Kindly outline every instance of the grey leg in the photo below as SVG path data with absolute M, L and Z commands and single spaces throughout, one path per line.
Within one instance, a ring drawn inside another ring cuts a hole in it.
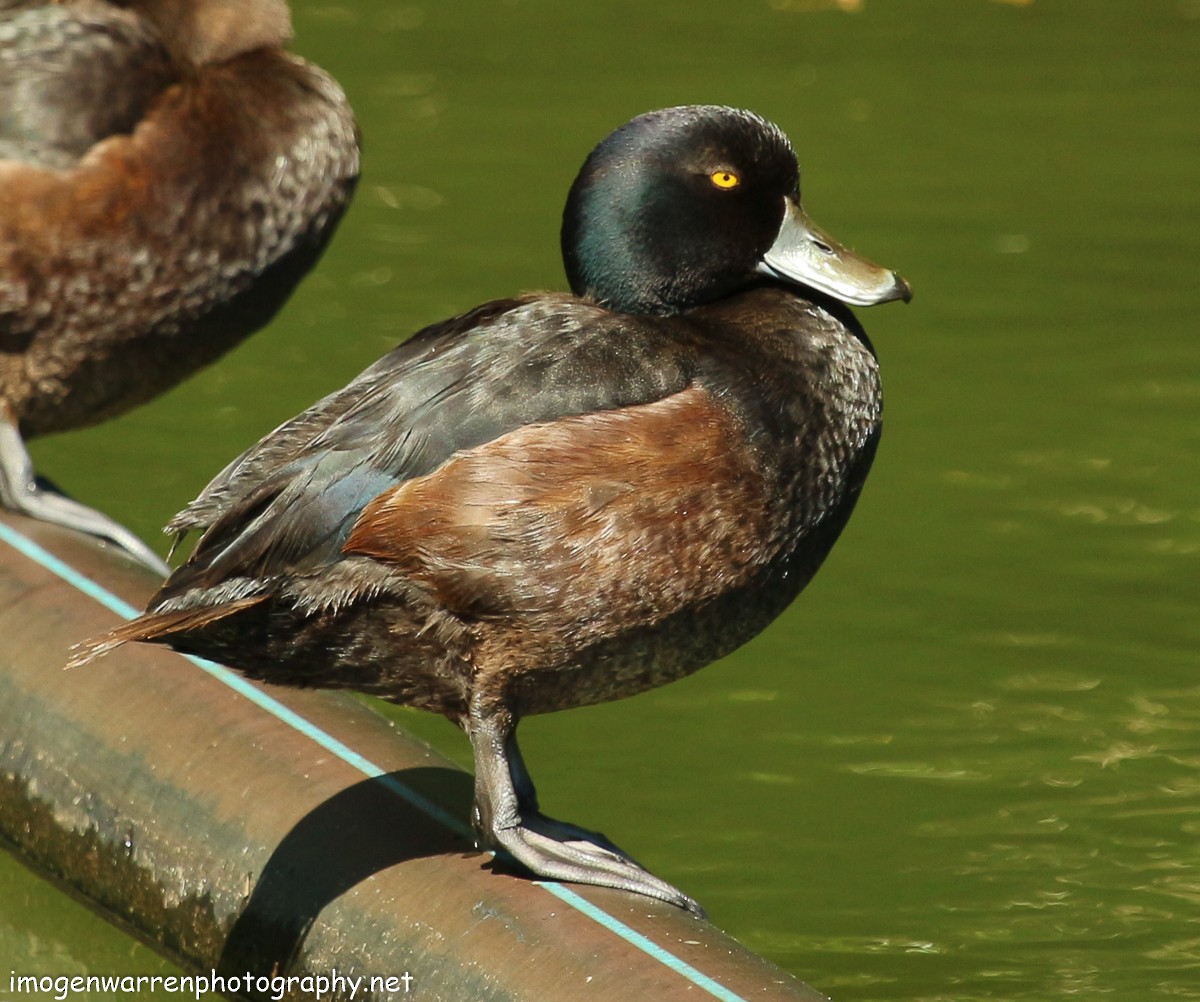
M 166 563 L 132 532 L 98 511 L 41 486 L 37 482 L 32 463 L 16 425 L 5 408 L 0 404 L 0 502 L 5 508 L 37 519 L 108 540 L 122 549 L 130 556 L 164 577 L 170 572 Z
M 478 837 L 489 846 L 504 851 L 538 875 L 550 879 L 598 885 L 625 890 L 666 901 L 702 916 L 700 905 L 679 890 L 649 873 L 603 836 L 541 815 L 536 808 L 536 795 L 515 740 L 515 720 L 492 704 L 485 707 L 473 700 L 467 729 L 472 742 L 476 769 L 474 821 Z
M 546 827 L 552 826 L 563 841 L 582 841 L 591 843 L 635 863 L 635 861 L 614 844 L 603 834 L 553 819 L 540 814 L 537 794 L 519 748 L 514 727 L 506 739 L 505 750 L 517 800 L 518 810 L 522 817 L 538 816 Z

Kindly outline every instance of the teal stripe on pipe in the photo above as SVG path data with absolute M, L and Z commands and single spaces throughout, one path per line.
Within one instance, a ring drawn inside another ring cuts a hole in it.
M 611 931 L 656 960 L 723 1002 L 746 1002 L 742 998 L 646 937 L 590 902 L 565 885 L 549 882 L 536 881 L 539 885 L 561 900 Z
M 368 777 L 378 779 L 391 791 L 428 816 L 459 835 L 471 834 L 469 828 L 455 817 L 404 784 L 385 774 L 384 770 L 226 667 L 202 658 L 185 656 L 197 666 Z M 722 1002 L 747 1002 L 741 997 L 565 886 L 558 883 L 535 881 L 542 888 L 664 966 Z M 31 560 L 47 569 L 81 592 L 128 621 L 140 614 L 138 610 L 10 526 L 0 522 L 0 539 Z

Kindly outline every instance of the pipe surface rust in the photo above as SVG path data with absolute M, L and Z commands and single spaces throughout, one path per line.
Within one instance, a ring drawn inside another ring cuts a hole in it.
M 587 1002 L 591 1000 L 824 1000 L 823 996 L 707 924 L 670 905 L 615 891 L 535 881 L 492 870 L 490 856 L 475 849 L 468 826 L 472 778 L 351 695 L 260 686 L 211 663 L 196 663 L 162 648 L 131 645 L 84 669 L 63 671 L 68 648 L 139 611 L 155 585 L 153 575 L 90 539 L 0 512 L 0 837 L 34 867 L 196 974 L 293 976 L 287 998 L 315 999 L 305 975 L 362 978 L 352 996 L 456 1002 Z M 350 998 L 350 980 L 320 997 Z M 227 996 L 264 997 L 238 989 Z

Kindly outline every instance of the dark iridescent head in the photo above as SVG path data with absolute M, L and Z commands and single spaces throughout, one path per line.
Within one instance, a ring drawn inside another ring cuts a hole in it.
M 562 249 L 571 290 L 624 313 L 670 315 L 724 297 L 767 275 L 794 284 L 807 285 L 859 306 L 908 296 L 908 286 L 896 275 L 851 255 L 810 224 L 800 208 L 798 166 L 790 142 L 778 128 L 752 112 L 718 106 L 685 106 L 646 113 L 616 130 L 592 151 L 571 188 L 563 218 Z

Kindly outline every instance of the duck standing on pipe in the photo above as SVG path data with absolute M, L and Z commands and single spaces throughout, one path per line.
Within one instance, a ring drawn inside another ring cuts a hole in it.
M 622 888 L 700 911 L 692 898 L 650 874 L 604 837 L 543 815 L 515 737 L 521 717 L 614 699 L 670 682 L 724 655 L 757 634 L 791 602 L 817 570 L 853 511 L 881 433 L 881 393 L 875 354 L 847 304 L 866 305 L 911 297 L 904 279 L 849 252 L 813 225 L 801 207 L 796 157 L 784 133 L 752 112 L 692 105 L 645 114 L 612 133 L 589 157 L 569 192 L 561 243 L 572 294 L 546 293 L 499 300 L 421 331 L 339 390 L 265 437 L 220 473 L 168 530 L 204 530 L 193 553 L 153 597 L 145 615 L 84 646 L 75 664 L 137 639 L 217 660 L 270 683 L 352 689 L 444 714 L 468 733 L 476 762 L 474 822 L 479 838 L 544 877 Z
M 319 257 L 351 197 L 360 167 L 354 118 L 342 90 L 324 71 L 283 50 L 292 33 L 285 0 L 63 0 L 0 0 L 0 502 L 7 508 L 109 539 L 163 574 L 169 569 L 141 540 L 106 516 L 39 484 L 23 440 L 100 422 L 161 394 L 267 323 Z

